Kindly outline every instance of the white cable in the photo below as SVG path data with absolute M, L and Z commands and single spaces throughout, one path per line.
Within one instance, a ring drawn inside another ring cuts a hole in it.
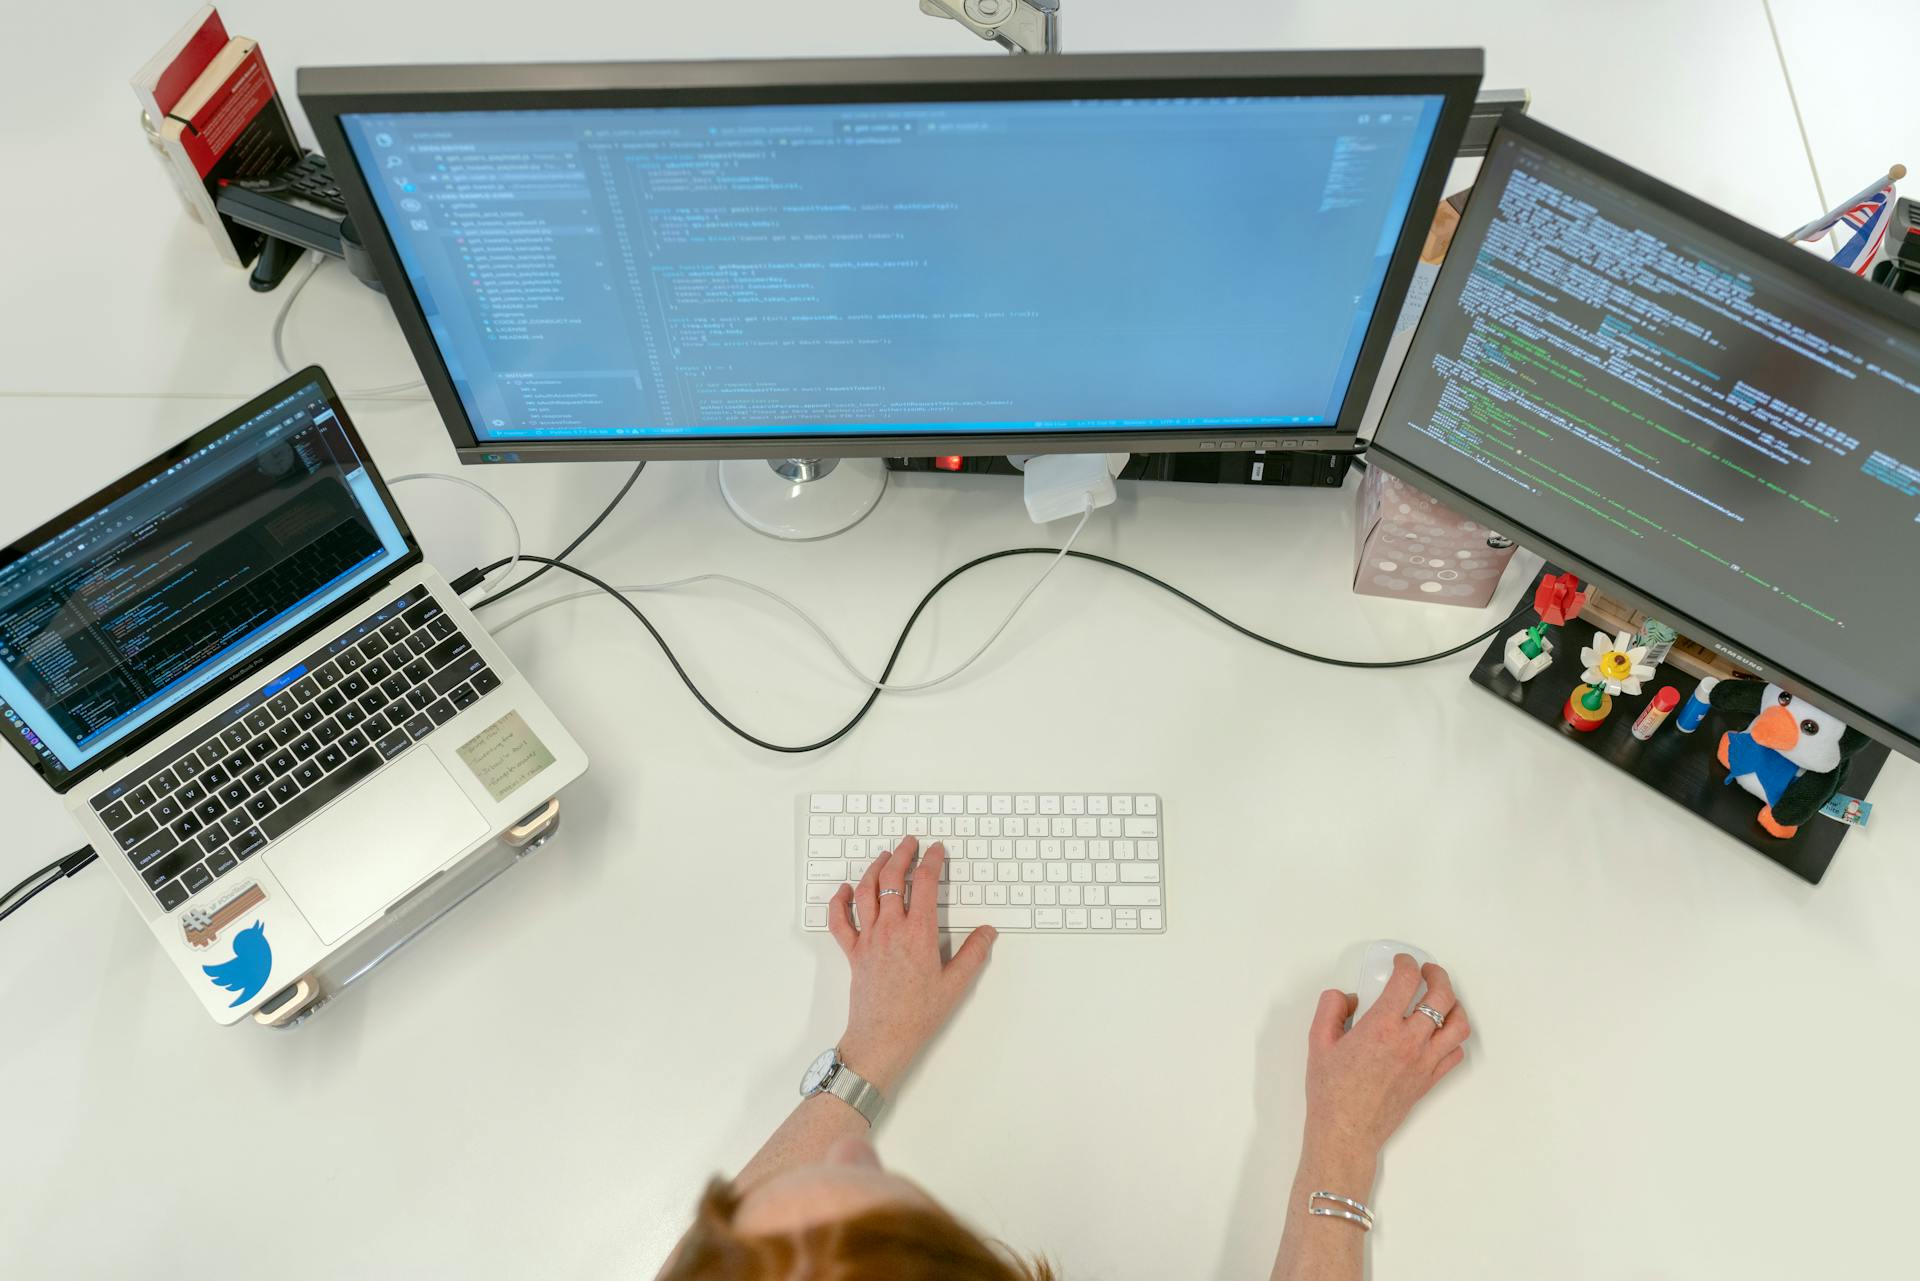
M 1005 632 L 1029 600 L 1066 558 L 1094 510 L 1088 507 L 1056 556 L 1019 598 L 1002 621 L 971 655 L 951 670 L 937 677 L 912 683 L 884 683 L 865 673 L 821 624 L 797 604 L 767 587 L 724 574 L 701 574 L 667 582 L 615 586 L 621 593 L 642 593 L 666 591 L 707 582 L 726 583 L 760 595 L 780 605 L 799 619 L 823 641 L 840 664 L 856 681 L 870 689 L 893 693 L 921 692 L 952 680 L 973 665 Z M 562 603 L 603 595 L 596 587 L 551 597 L 527 608 L 497 624 L 489 624 L 489 631 L 496 634 L 535 614 Z
M 502 572 L 491 584 L 485 584 L 485 594 L 481 599 L 492 595 L 493 589 L 513 575 L 521 562 L 523 548 L 520 528 L 511 511 L 501 499 L 479 484 L 460 476 L 438 473 L 409 473 L 386 478 L 388 486 L 422 480 L 437 480 L 464 487 L 480 495 L 493 505 L 505 519 L 511 532 L 512 542 L 511 555 Z
M 296 370 L 286 355 L 284 344 L 284 330 L 296 300 L 327 259 L 316 251 L 311 251 L 311 260 L 304 274 L 292 285 L 274 321 L 270 332 L 273 354 L 283 374 L 292 375 Z M 338 394 L 344 397 L 364 398 L 397 397 L 404 393 L 424 388 L 424 380 L 418 379 L 412 381 L 362 389 L 338 389 Z M 424 397 L 409 397 L 409 399 L 424 399 Z

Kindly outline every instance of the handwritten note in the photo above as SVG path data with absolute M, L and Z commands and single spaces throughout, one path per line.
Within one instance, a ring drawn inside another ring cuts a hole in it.
M 516 710 L 501 718 L 459 747 L 457 754 L 488 790 L 495 802 L 503 800 L 521 786 L 555 763 L 555 758 L 547 747 L 529 728 Z

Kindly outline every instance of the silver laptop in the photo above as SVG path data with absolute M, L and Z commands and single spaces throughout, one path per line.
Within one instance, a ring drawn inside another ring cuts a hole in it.
M 0 733 L 58 793 L 205 1008 L 221 1024 L 237 1021 L 376 925 L 421 885 L 458 865 L 586 770 L 584 754 L 420 552 L 323 372 L 310 367 L 0 551 Z

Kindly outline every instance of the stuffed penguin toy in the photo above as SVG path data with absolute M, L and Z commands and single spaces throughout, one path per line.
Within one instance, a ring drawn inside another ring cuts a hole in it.
M 1818 812 L 1844 785 L 1847 763 L 1868 741 L 1865 735 L 1774 684 L 1747 679 L 1714 681 L 1706 692 L 1710 706 L 1752 718 L 1745 730 L 1722 734 L 1717 758 L 1728 771 L 1727 784 L 1737 783 L 1764 802 L 1758 817 L 1761 827 L 1778 838 L 1791 838 L 1802 824 Z

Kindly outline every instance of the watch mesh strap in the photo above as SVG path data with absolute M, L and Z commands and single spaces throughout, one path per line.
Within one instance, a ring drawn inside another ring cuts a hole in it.
M 826 1087 L 826 1092 L 839 1098 L 860 1113 L 872 1127 L 884 1105 L 884 1097 L 877 1088 L 842 1063 L 838 1065 Z

